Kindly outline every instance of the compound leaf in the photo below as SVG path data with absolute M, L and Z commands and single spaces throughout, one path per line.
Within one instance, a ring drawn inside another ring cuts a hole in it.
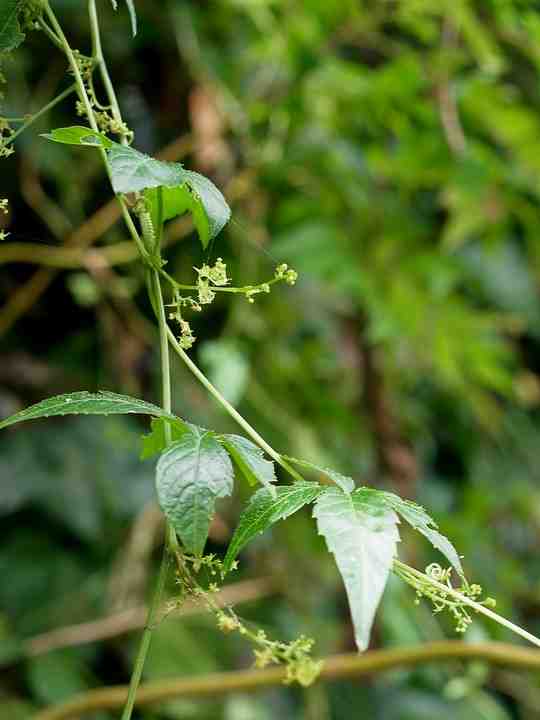
M 329 550 L 333 553 L 344 582 L 350 606 L 357 646 L 361 651 L 367 649 L 373 621 L 396 553 L 396 545 L 399 540 L 397 525 L 399 521 L 394 512 L 355 493 L 350 495 L 337 488 L 328 488 L 317 500 L 313 514 L 316 519 L 319 533 L 324 536 Z
M 424 508 L 410 501 L 403 499 L 392 493 L 384 492 L 383 494 L 389 506 L 393 508 L 400 516 L 416 530 L 422 534 L 431 542 L 433 546 L 443 554 L 461 577 L 464 577 L 464 573 L 458 553 L 450 541 L 437 530 L 438 526 L 425 510 Z
M 253 495 L 241 516 L 238 526 L 229 545 L 223 565 L 224 572 L 230 571 L 234 560 L 243 547 L 255 536 L 262 533 L 277 521 L 285 519 L 307 504 L 312 502 L 326 489 L 314 483 L 302 482 L 297 482 L 289 486 L 282 486 L 275 488 L 275 497 L 266 487 L 262 488 Z
M 233 468 L 228 454 L 211 432 L 190 425 L 185 433 L 162 454 L 157 464 L 156 485 L 159 503 L 165 515 L 181 539 L 186 549 L 199 557 L 203 552 L 216 500 L 231 495 L 233 487 Z
M 124 414 L 135 413 L 146 414 L 158 417 L 164 417 L 170 415 L 157 406 L 139 399 L 104 391 L 95 394 L 84 391 L 52 397 L 31 406 L 7 418 L 0 422 L 0 429 L 25 421 L 46 417 L 76 414 L 99 415 Z
M 9 51 L 13 50 L 23 42 L 25 36 L 21 31 L 19 21 L 19 15 L 25 4 L 26 0 L 3 0 L 0 4 L 0 52 Z
M 229 453 L 235 464 L 240 471 L 251 485 L 259 484 L 269 487 L 271 493 L 274 494 L 274 488 L 271 488 L 271 484 L 276 482 L 276 477 L 273 462 L 266 460 L 261 449 L 248 439 L 241 436 L 228 434 L 221 437 L 220 440 Z
M 55 129 L 48 133 L 44 133 L 40 136 L 52 141 L 64 144 L 84 146 L 99 147 L 110 149 L 115 144 L 107 136 L 102 133 L 96 132 L 90 128 L 82 126 L 72 126 L 68 127 Z

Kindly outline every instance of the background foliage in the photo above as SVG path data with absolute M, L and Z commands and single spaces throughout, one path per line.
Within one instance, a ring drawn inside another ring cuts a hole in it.
M 540 438 L 538 356 L 540 332 L 538 215 L 540 199 L 540 5 L 526 0 L 385 1 L 319 0 L 225 0 L 202 2 L 138 0 L 139 34 L 132 41 L 128 15 L 102 4 L 105 43 L 127 120 L 136 133 L 138 150 L 152 154 L 172 142 L 172 158 L 213 177 L 233 207 L 233 222 L 204 254 L 185 220 L 169 225 L 168 272 L 189 281 L 191 267 L 222 255 L 239 284 L 264 281 L 283 260 L 301 273 L 295 289 L 280 286 L 251 305 L 242 298 L 221 298 L 193 325 L 198 341 L 192 353 L 227 396 L 278 449 L 351 474 L 361 482 L 391 489 L 426 505 L 463 554 L 467 574 L 497 598 L 500 611 L 540 633 L 538 536 L 540 497 L 537 458 Z M 135 638 L 131 635 L 45 652 L 31 644 L 44 631 L 141 606 L 153 571 L 159 524 L 153 512 L 153 461 L 138 462 L 138 420 L 81 418 L 37 423 L 0 435 L 0 509 L 4 535 L 0 550 L 0 709 L 14 719 L 84 688 L 127 681 Z M 94 215 L 110 197 L 97 154 L 46 142 L 31 130 L 19 140 L 17 154 L 3 162 L 1 190 L 11 200 L 10 235 L 0 247 L 0 416 L 48 395 L 86 387 L 157 397 L 157 345 L 141 273 L 120 226 Z M 395 672 L 368 682 L 347 682 L 206 702 L 182 701 L 139 715 L 146 720 L 168 718 L 349 718 L 361 707 L 384 720 L 539 718 L 538 679 L 470 663 Z M 241 558 L 241 569 L 234 579 L 270 578 L 258 601 L 240 607 L 240 613 L 280 636 L 314 635 L 320 655 L 354 647 L 345 600 L 335 568 L 304 514 L 261 537 Z M 157 630 L 146 672 L 146 679 L 227 669 L 250 662 L 243 642 L 223 635 L 203 616 L 169 620 Z M 5 67 L 9 91 L 2 106 L 7 115 L 20 116 L 46 102 L 65 85 L 63 61 L 36 32 Z M 373 645 L 411 644 L 451 634 L 396 581 L 386 591 Z M 175 413 L 227 433 L 236 429 L 180 366 L 175 366 Z M 58 0 L 53 5 L 83 52 L 88 49 L 87 29 L 79 1 Z M 212 550 L 222 551 L 240 512 L 238 499 L 227 503 L 212 530 Z M 401 554 L 420 568 L 434 558 L 429 546 L 404 530 Z M 74 124 L 71 100 L 42 120 L 42 129 Z M 467 637 L 504 639 L 504 630 L 477 620 Z M 72 242 L 73 231 L 89 217 L 92 249 Z M 30 242 L 57 249 L 40 257 Z M 125 255 L 109 253 L 118 242 Z

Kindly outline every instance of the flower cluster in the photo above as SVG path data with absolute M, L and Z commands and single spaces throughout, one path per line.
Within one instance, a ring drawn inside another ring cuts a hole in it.
M 173 289 L 172 302 L 166 306 L 173 309 L 169 312 L 169 319 L 177 322 L 180 326 L 179 343 L 183 349 L 190 349 L 196 340 L 189 323 L 183 316 L 183 309 L 187 308 L 197 312 L 201 311 L 203 306 L 211 304 L 214 300 L 218 292 L 225 292 L 244 295 L 249 303 L 254 303 L 255 296 L 261 293 L 270 293 L 271 286 L 278 282 L 285 282 L 290 285 L 294 285 L 299 275 L 286 264 L 281 264 L 276 269 L 272 280 L 256 285 L 249 285 L 241 287 L 232 287 L 227 272 L 227 266 L 219 256 L 214 265 L 205 264 L 200 268 L 193 268 L 197 274 L 197 285 L 182 285 L 164 273 Z M 196 291 L 196 297 L 182 295 L 181 291 Z
M 124 122 L 114 117 L 111 105 L 102 105 L 99 101 L 93 83 L 93 72 L 96 64 L 93 58 L 82 54 L 78 50 L 74 50 L 74 55 L 85 86 L 86 92 L 93 110 L 93 114 L 100 130 L 104 133 L 109 133 L 127 138 L 129 143 L 132 142 L 134 134 Z M 80 99 L 76 104 L 76 110 L 78 115 L 84 117 L 87 115 L 85 104 Z
M 419 604 L 422 598 L 426 598 L 431 601 L 434 613 L 437 614 L 447 610 L 455 620 L 455 630 L 459 633 L 464 633 L 472 622 L 471 616 L 467 608 L 471 606 L 464 600 L 469 599 L 477 605 L 493 608 L 496 604 L 495 600 L 489 596 L 481 602 L 482 589 L 480 585 L 467 583 L 462 577 L 462 586 L 456 589 L 451 585 L 452 568 L 442 568 L 438 563 L 433 563 L 428 566 L 423 574 L 397 561 L 393 565 L 395 573 L 416 591 L 415 604 Z
M 205 569 L 212 578 L 222 573 L 222 561 L 213 554 L 200 557 L 195 557 L 179 552 L 175 554 L 177 565 L 177 577 L 176 582 L 180 589 L 180 596 L 166 604 L 165 615 L 180 608 L 186 596 L 200 600 L 215 617 L 218 629 L 227 634 L 237 632 L 254 646 L 255 667 L 264 668 L 271 664 L 284 664 L 286 668 L 285 683 L 297 682 L 306 687 L 314 682 L 322 668 L 322 662 L 313 659 L 310 654 L 314 644 L 313 639 L 302 636 L 288 643 L 270 639 L 264 630 L 251 627 L 244 621 L 229 607 L 222 607 L 216 594 L 220 589 L 215 581 L 209 582 L 207 587 L 202 587 L 195 575 Z

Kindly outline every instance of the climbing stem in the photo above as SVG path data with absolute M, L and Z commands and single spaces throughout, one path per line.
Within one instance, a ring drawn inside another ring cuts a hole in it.
M 191 372 L 224 409 L 242 428 L 251 438 L 260 447 L 293 477 L 297 481 L 303 480 L 302 476 L 276 451 L 266 442 L 248 422 L 223 396 L 219 391 L 208 379 L 182 348 L 171 330 L 167 326 L 167 334 L 171 345 L 173 349 L 179 356 Z
M 118 123 L 123 124 L 120 108 L 114 87 L 112 82 L 110 76 L 102 48 L 99 24 L 95 0 L 88 0 L 88 10 L 89 16 L 93 50 L 93 57 L 97 64 L 110 105 L 113 117 Z M 122 135 L 121 140 L 122 144 L 127 144 L 127 139 L 125 135 Z
M 139 687 L 145 662 L 149 649 L 152 635 L 162 597 L 167 575 L 169 556 L 169 536 L 167 535 L 155 588 L 152 597 L 145 626 L 130 681 L 127 700 L 120 720 L 130 720 L 135 703 L 137 691 Z

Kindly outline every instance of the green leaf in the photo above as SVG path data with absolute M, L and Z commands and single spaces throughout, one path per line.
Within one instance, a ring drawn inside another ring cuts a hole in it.
M 164 513 L 182 541 L 187 550 L 201 556 L 205 545 L 216 499 L 228 496 L 233 492 L 233 468 L 227 453 L 211 432 L 190 425 L 188 430 L 161 455 L 157 465 L 156 484 L 159 503 Z
M 173 419 L 165 417 L 153 418 L 151 422 L 151 432 L 141 437 L 142 446 L 141 450 L 140 459 L 145 460 L 156 455 L 161 453 L 167 446 L 165 428 L 169 426 L 171 433 L 171 441 L 179 440 L 185 432 L 189 430 L 189 425 L 177 418 Z
M 223 572 L 229 572 L 235 559 L 243 547 L 255 536 L 262 533 L 277 521 L 287 518 L 305 505 L 314 501 L 326 489 L 314 483 L 298 482 L 288 486 L 275 487 L 276 495 L 274 498 L 268 488 L 262 488 L 253 495 L 241 516 L 238 526 L 229 545 L 223 565 Z
M 220 437 L 220 440 L 229 453 L 235 464 L 240 471 L 251 485 L 255 485 L 258 483 L 269 488 L 272 493 L 276 490 L 270 486 L 276 482 L 276 477 L 273 462 L 266 460 L 261 449 L 248 439 L 237 435 L 228 434 Z
M 164 410 L 150 403 L 131 397 L 103 391 L 96 394 L 83 391 L 52 397 L 31 406 L 3 420 L 0 424 L 1 429 L 20 422 L 46 417 L 76 414 L 103 415 L 138 413 L 152 415 L 158 417 L 164 417 L 168 415 Z
M 399 540 L 397 525 L 398 519 L 394 511 L 385 509 L 380 503 L 371 503 L 367 496 L 355 494 L 349 495 L 338 488 L 328 488 L 317 500 L 313 514 L 317 521 L 319 533 L 325 537 L 328 548 L 334 555 L 345 585 L 351 611 L 357 645 L 360 651 L 367 649 L 373 621 L 396 553 L 396 545 Z
M 115 144 L 106 135 L 94 131 L 90 128 L 82 126 L 72 126 L 68 127 L 55 129 L 48 133 L 41 134 L 42 137 L 52 141 L 64 144 L 84 146 L 99 147 L 110 149 Z
M 333 470 L 325 468 L 310 462 L 290 457 L 286 457 L 287 460 L 299 466 L 322 474 L 331 480 L 346 493 L 350 493 L 354 490 L 355 484 L 353 479 L 347 476 L 345 476 Z
M 114 144 L 108 153 L 112 176 L 113 187 L 116 193 L 145 192 L 154 223 L 157 217 L 158 187 L 163 188 L 162 197 L 163 204 L 162 215 L 164 221 L 171 219 L 187 211 L 191 212 L 203 249 L 221 231 L 230 218 L 230 209 L 221 193 L 210 180 L 194 172 L 185 170 L 181 164 L 158 161 L 130 147 Z
M 3 0 L 0 4 L 0 52 L 9 51 L 13 50 L 23 42 L 25 35 L 20 31 L 19 14 L 23 8 L 26 0 Z
M 403 499 L 392 493 L 385 492 L 384 495 L 389 507 L 393 509 L 408 523 L 416 530 L 422 534 L 431 542 L 433 546 L 443 554 L 461 577 L 464 577 L 464 571 L 458 553 L 450 541 L 438 531 L 436 522 L 429 515 L 424 508 L 410 501 Z

